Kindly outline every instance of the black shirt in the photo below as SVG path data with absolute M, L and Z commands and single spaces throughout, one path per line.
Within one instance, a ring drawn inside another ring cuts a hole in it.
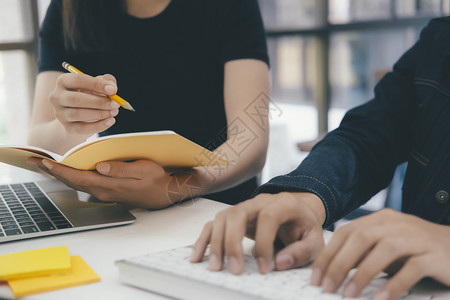
M 258 6 L 257 0 L 173 0 L 164 11 L 155 17 L 142 19 L 131 16 L 122 11 L 113 12 L 108 24 L 112 46 L 107 53 L 68 50 L 64 46 L 60 0 L 52 0 L 40 32 L 39 72 L 54 70 L 62 71 L 61 62 L 66 61 L 88 74 L 95 76 L 109 73 L 116 77 L 118 84 L 118 94 L 129 102 L 137 112 L 122 110 L 116 118 L 117 122 L 101 135 L 160 130 L 172 130 L 193 141 L 212 150 L 224 142 L 223 134 L 226 130 L 227 125 L 224 107 L 224 63 L 232 60 L 249 58 L 261 60 L 268 63 L 268 59 L 264 31 Z M 219 201 L 232 204 L 248 199 L 256 187 L 256 178 L 230 190 L 206 196 Z

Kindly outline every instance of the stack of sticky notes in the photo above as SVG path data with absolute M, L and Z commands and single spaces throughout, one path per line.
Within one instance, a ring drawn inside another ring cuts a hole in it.
M 54 247 L 18 252 L 0 256 L 0 281 L 6 281 L 15 297 L 21 297 L 32 294 L 96 282 L 100 281 L 99 277 L 80 256 L 70 256 L 67 246 Z

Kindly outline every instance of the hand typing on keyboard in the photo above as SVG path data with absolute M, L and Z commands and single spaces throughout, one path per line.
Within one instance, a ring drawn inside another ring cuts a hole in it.
M 227 260 L 227 266 L 234 275 L 241 274 L 244 270 L 244 258 L 242 246 L 242 240 L 245 235 L 255 240 L 255 256 L 260 274 L 266 274 L 271 271 L 272 259 L 277 270 L 284 270 L 301 266 L 315 260 L 312 266 L 311 284 L 322 287 L 323 292 L 333 293 L 342 287 L 344 297 L 357 297 L 366 286 L 383 270 L 396 274 L 373 295 L 376 300 L 396 299 L 408 290 L 423 277 L 431 277 L 446 285 L 450 284 L 450 228 L 423 220 L 417 217 L 389 210 L 385 210 L 356 220 L 336 231 L 328 245 L 324 248 L 322 225 L 325 219 L 325 212 L 322 202 L 317 196 L 307 193 L 280 193 L 275 195 L 262 194 L 219 213 L 213 221 L 206 224 L 191 253 L 190 262 L 201 262 L 208 244 L 210 245 L 209 268 L 212 272 L 223 269 L 225 256 Z M 284 247 L 273 257 L 275 241 L 281 241 Z M 349 280 L 344 281 L 354 267 L 356 272 Z
M 255 240 L 255 255 L 260 273 L 265 274 L 271 271 L 272 259 L 274 252 L 274 242 L 277 238 L 282 244 L 288 245 L 275 256 L 275 266 L 277 270 L 284 270 L 305 265 L 313 260 L 324 246 L 322 227 L 325 217 L 325 213 L 322 202 L 317 196 L 307 193 L 281 193 L 275 196 L 263 194 L 218 213 L 215 220 L 206 224 L 199 238 L 195 244 L 191 258 L 191 262 L 197 262 L 201 260 L 208 244 L 210 245 L 209 270 L 217 271 L 222 269 L 224 255 L 228 260 L 229 268 L 233 274 L 241 274 L 244 269 L 244 256 L 241 241 L 245 235 Z

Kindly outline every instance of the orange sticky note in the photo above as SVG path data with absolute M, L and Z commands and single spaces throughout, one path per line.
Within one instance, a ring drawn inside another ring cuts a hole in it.
M 8 281 L 9 286 L 14 295 L 18 298 L 29 295 L 53 290 L 66 288 L 100 281 L 100 277 L 96 273 L 80 256 L 71 256 L 70 260 L 72 268 L 70 272 L 65 274 L 43 276 L 31 278 L 19 279 Z
M 39 276 L 52 274 L 69 272 L 71 268 L 69 251 L 67 246 L 58 246 L 60 247 L 55 247 L 32 250 L 13 253 L 0 256 L 0 280 L 7 280 L 16 279 Z

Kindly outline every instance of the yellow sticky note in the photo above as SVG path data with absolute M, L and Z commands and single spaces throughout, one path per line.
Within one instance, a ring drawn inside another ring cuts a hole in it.
M 0 280 L 7 280 L 31 277 L 53 274 L 65 273 L 70 271 L 71 268 L 69 251 L 67 246 L 58 246 L 60 247 L 55 247 L 40 249 L 18 252 L 0 256 Z
M 72 256 L 70 259 L 72 267 L 70 272 L 65 274 L 41 276 L 39 277 L 29 278 L 12 280 L 8 281 L 9 286 L 14 295 L 18 298 L 29 295 L 53 290 L 66 288 L 100 281 L 100 277 L 95 272 L 80 256 Z

